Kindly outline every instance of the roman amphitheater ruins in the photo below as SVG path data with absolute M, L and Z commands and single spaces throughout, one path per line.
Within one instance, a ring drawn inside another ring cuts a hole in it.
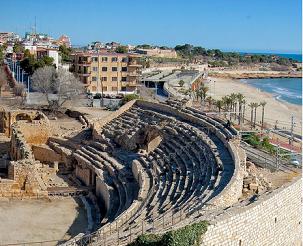
M 90 117 L 84 112 L 68 110 L 67 114 L 77 122 L 76 130 L 55 134 L 52 123 L 57 120 L 49 118 L 43 113 L 35 110 L 16 110 L 0 109 L 0 131 L 9 144 L 1 147 L 0 156 L 1 166 L 0 195 L 1 199 L 37 200 L 42 199 L 60 199 L 57 197 L 80 197 L 86 212 L 86 229 L 65 240 L 58 238 L 40 244 L 51 245 L 128 245 L 142 234 L 160 234 L 202 221 L 207 221 L 207 229 L 200 239 L 200 245 L 301 245 L 301 180 L 299 174 L 280 186 L 262 185 L 262 176 L 250 176 L 250 167 L 246 160 L 246 152 L 240 147 L 238 132 L 232 127 L 226 127 L 222 122 L 178 101 L 169 101 L 165 103 L 157 103 L 140 100 L 135 100 L 127 103 L 117 110 L 102 117 Z M 66 179 L 62 182 L 53 177 L 58 174 Z M 52 208 L 48 208 L 52 217 Z

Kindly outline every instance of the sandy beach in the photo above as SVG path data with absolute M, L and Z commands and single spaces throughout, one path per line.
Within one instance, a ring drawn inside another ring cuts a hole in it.
M 245 114 L 247 119 L 250 119 L 250 107 L 247 106 L 250 102 L 257 102 L 266 101 L 267 103 L 265 107 L 265 122 L 273 126 L 277 120 L 278 122 L 278 127 L 283 128 L 290 129 L 291 117 L 293 113 L 296 124 L 294 129 L 295 133 L 301 134 L 301 119 L 302 109 L 300 105 L 291 104 L 286 102 L 277 100 L 271 93 L 264 92 L 259 89 L 243 83 L 241 81 L 233 79 L 213 78 L 209 78 L 210 80 L 216 82 L 210 82 L 209 87 L 209 94 L 216 99 L 219 99 L 224 96 L 233 93 L 242 93 L 245 97 L 246 102 L 246 110 Z M 262 112 L 262 108 L 258 106 L 257 113 L 257 120 L 261 121 Z

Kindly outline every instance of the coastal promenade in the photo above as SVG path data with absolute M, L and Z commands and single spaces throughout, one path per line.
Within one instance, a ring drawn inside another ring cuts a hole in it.
M 245 118 L 250 119 L 251 110 L 247 105 L 252 102 L 260 103 L 262 101 L 266 101 L 265 112 L 264 117 L 267 128 L 273 128 L 278 120 L 278 127 L 289 131 L 291 124 L 291 117 L 293 114 L 295 122 L 294 133 L 301 135 L 301 121 L 302 109 L 300 105 L 291 104 L 286 102 L 277 100 L 272 94 L 268 93 L 235 79 L 218 78 L 212 77 L 208 77 L 212 82 L 208 84 L 209 90 L 209 95 L 216 99 L 216 100 L 220 99 L 224 96 L 229 95 L 232 93 L 242 93 L 245 97 L 246 103 Z M 260 106 L 257 110 L 257 122 L 260 122 L 262 117 L 262 110 Z

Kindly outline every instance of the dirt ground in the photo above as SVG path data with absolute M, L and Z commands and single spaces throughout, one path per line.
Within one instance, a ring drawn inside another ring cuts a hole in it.
M 52 242 L 46 242 L 42 245 L 56 245 L 56 241 L 66 240 L 86 230 L 87 222 L 86 212 L 83 205 L 79 201 L 72 198 L 55 198 L 51 200 L 25 200 L 21 201 L 15 200 L 11 201 L 3 200 L 0 201 L 0 245 L 11 244 L 18 244 L 29 242 L 54 241 Z

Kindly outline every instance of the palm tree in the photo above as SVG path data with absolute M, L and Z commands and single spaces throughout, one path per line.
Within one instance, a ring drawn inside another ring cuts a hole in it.
M 231 111 L 232 101 L 230 97 L 231 96 L 226 96 L 222 97 L 223 104 L 224 106 L 224 110 L 227 112 Z M 230 119 L 231 121 L 231 115 L 229 112 Z M 225 112 L 225 116 L 226 118 L 226 114 Z
M 245 121 L 245 112 L 246 100 L 243 100 L 242 102 L 243 108 L 243 112 L 242 117 L 243 115 L 242 119 L 242 123 L 246 122 Z
M 201 92 L 200 94 L 200 90 L 201 89 L 197 88 L 196 87 L 195 94 L 197 100 L 198 102 Z
M 237 98 L 237 94 L 233 93 L 232 92 L 230 96 L 231 102 L 231 110 L 234 112 L 236 111 Z M 236 113 L 234 113 L 234 114 L 235 117 Z
M 209 88 L 203 84 L 204 85 L 200 87 L 200 89 L 202 93 L 203 99 L 205 99 L 207 95 L 207 93 L 209 90 Z
M 209 110 L 211 110 L 211 107 L 213 102 L 213 98 L 210 96 L 209 95 L 206 99 L 206 100 L 208 104 Z
M 256 127 L 256 123 L 257 109 L 260 105 L 258 104 L 260 103 L 254 103 L 254 122 L 253 127 L 255 128 Z
M 226 101 L 227 105 L 227 111 L 229 111 L 229 118 L 231 122 L 231 116 L 232 116 L 230 111 L 232 111 L 232 106 L 233 102 L 231 97 L 227 97 Z
M 239 126 L 241 124 L 242 110 L 242 106 L 245 96 L 243 94 L 239 93 L 237 95 L 238 105 L 239 103 L 238 114 L 239 112 L 238 122 Z
M 222 100 L 217 100 L 216 103 L 216 107 L 218 108 L 219 112 L 220 115 L 221 111 L 221 110 L 224 104 Z
M 268 103 L 265 101 L 263 101 L 258 105 L 262 106 L 262 116 L 261 125 L 261 129 L 263 129 L 264 125 L 264 111 L 265 105 Z
M 203 103 L 203 109 L 204 111 L 204 106 L 205 100 L 207 96 L 207 92 L 209 91 L 209 88 L 203 84 L 202 84 L 199 89 L 200 91 L 201 102 Z
M 250 119 L 251 123 L 251 129 L 253 125 L 253 115 L 254 107 L 254 103 L 251 102 L 251 103 L 247 105 L 250 107 L 251 111 L 251 121 Z

